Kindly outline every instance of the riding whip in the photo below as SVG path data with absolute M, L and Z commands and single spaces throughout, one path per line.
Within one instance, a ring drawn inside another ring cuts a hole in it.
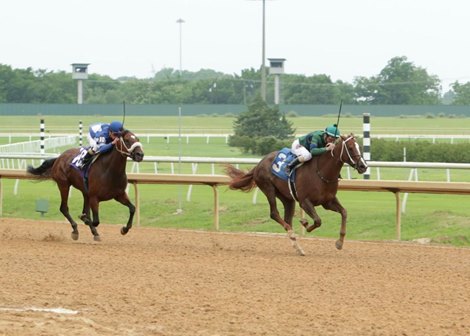
M 336 137 L 339 125 L 340 118 L 342 107 L 342 100 L 340 101 L 340 105 L 337 121 L 335 131 L 335 139 Z
M 126 104 L 124 100 L 123 103 L 123 119 L 122 124 L 124 129 L 124 125 L 126 114 Z

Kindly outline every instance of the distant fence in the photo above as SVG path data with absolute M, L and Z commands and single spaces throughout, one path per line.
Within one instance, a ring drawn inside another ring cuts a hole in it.
M 196 157 L 156 156 L 145 156 L 142 163 L 153 163 L 153 173 L 159 173 L 158 163 L 171 163 L 171 173 L 174 174 L 176 170 L 174 165 L 180 163 L 193 164 L 193 168 L 191 172 L 197 174 L 197 164 L 207 164 L 211 165 L 212 174 L 215 174 L 215 165 L 232 164 L 238 165 L 243 164 L 255 165 L 261 160 L 258 158 L 226 158 L 204 157 Z M 368 164 L 371 168 L 406 168 L 415 169 L 419 168 L 442 169 L 462 169 L 466 170 L 470 169 L 470 163 L 451 163 L 429 162 L 403 162 L 399 161 L 395 162 L 385 161 L 369 161 Z M 0 153 L 0 169 L 21 169 L 28 164 L 35 165 L 39 161 L 49 158 L 59 156 L 55 152 L 42 155 L 35 154 Z M 133 163 L 127 168 L 130 173 L 140 173 L 139 164 L 129 160 L 129 163 Z M 350 167 L 345 165 L 347 175 L 345 178 L 350 179 Z M 377 173 L 378 178 L 380 181 L 380 173 Z
M 0 153 L 41 153 L 41 140 L 31 140 L 33 141 L 18 142 L 4 145 L 0 145 Z M 52 149 L 60 147 L 72 145 L 76 143 L 78 137 L 70 135 L 65 136 L 51 137 L 44 139 L 44 149 Z
M 215 139 L 222 139 L 223 143 L 228 143 L 231 133 L 187 133 L 183 134 L 173 133 L 139 133 L 139 137 L 143 143 L 150 143 L 155 139 L 163 139 L 166 143 L 179 142 L 180 138 L 184 143 L 189 144 L 194 139 L 203 139 L 206 144 L 210 144 Z M 448 142 L 452 144 L 458 141 L 464 140 L 470 142 L 470 135 L 464 134 L 455 134 L 451 135 L 435 134 L 412 135 L 400 134 L 372 134 L 369 136 L 373 139 L 392 139 L 396 141 L 411 140 L 425 140 L 433 142 L 431 143 L 442 142 Z M 14 143 L 14 138 L 26 138 L 30 141 L 34 141 L 38 138 L 38 134 L 13 132 L 15 133 L 0 132 L 0 138 L 7 138 L 9 143 Z M 76 141 L 69 144 L 78 143 L 79 131 L 75 136 L 72 132 L 56 133 L 49 133 L 45 136 L 47 141 L 48 138 L 63 137 L 67 137 L 71 136 L 75 137 Z M 298 137 L 303 134 L 297 134 Z
M 0 104 L 0 115 L 67 115 L 88 116 L 92 115 L 111 116 L 122 116 L 122 104 L 7 104 Z M 218 115 L 237 114 L 248 110 L 247 105 L 237 104 L 152 104 L 126 104 L 126 114 L 130 116 L 177 116 L 180 105 L 185 116 L 206 115 Z M 439 115 L 470 116 L 470 106 L 454 105 L 342 105 L 342 114 L 361 115 L 365 112 L 375 116 L 428 115 L 426 114 Z M 279 104 L 280 111 L 284 113 L 293 112 L 302 116 L 321 116 L 338 113 L 338 105 L 323 105 L 297 104 L 291 105 Z

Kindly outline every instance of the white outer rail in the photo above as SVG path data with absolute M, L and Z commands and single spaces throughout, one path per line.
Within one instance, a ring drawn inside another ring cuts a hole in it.
M 221 164 L 225 163 L 234 164 L 256 164 L 261 160 L 258 158 L 229 158 L 197 157 L 191 157 L 187 156 L 183 157 L 167 156 L 145 156 L 143 162 L 178 162 L 180 161 L 186 163 L 216 163 Z M 385 161 L 367 161 L 368 165 L 371 167 L 379 167 L 414 168 L 425 168 L 448 169 L 470 169 L 470 163 L 456 163 L 434 162 L 403 162 L 399 161 L 395 162 Z M 42 160 L 59 156 L 57 154 L 46 154 L 42 155 L 38 154 L 18 154 L 0 153 L 0 160 L 5 159 Z

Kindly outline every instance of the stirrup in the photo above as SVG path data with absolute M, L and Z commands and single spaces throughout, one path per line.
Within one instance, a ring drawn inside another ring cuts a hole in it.
M 286 166 L 285 172 L 290 175 L 291 172 L 295 170 L 295 169 L 300 163 L 299 159 L 297 158 L 294 159 L 294 160 L 290 162 L 291 163 Z

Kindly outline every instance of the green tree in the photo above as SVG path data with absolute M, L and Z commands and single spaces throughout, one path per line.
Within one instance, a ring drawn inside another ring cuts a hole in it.
M 240 147 L 246 152 L 250 151 L 254 154 L 264 155 L 271 151 L 278 149 L 284 146 L 288 139 L 292 138 L 295 131 L 292 127 L 292 123 L 286 119 L 286 117 L 280 113 L 278 106 L 273 107 L 269 107 L 259 94 L 248 107 L 248 111 L 242 112 L 234 122 L 234 135 L 230 137 L 229 144 L 231 146 Z
M 9 103 L 11 102 L 9 98 L 9 93 L 14 75 L 13 69 L 9 66 L 0 64 L 0 103 Z
M 408 61 L 406 56 L 392 58 L 378 76 L 369 78 L 359 77 L 355 79 L 356 93 L 356 100 L 359 102 L 365 102 L 373 104 L 404 104 L 415 105 L 438 104 L 440 93 L 440 80 L 435 76 L 429 75 L 425 69 L 416 66 L 412 63 Z
M 130 104 L 243 104 L 249 106 L 260 93 L 260 69 L 242 69 L 241 75 L 223 73 L 208 69 L 202 69 L 196 72 L 186 71 L 178 71 L 172 68 L 165 68 L 154 74 L 153 78 L 139 79 L 132 77 L 123 77 L 116 79 L 91 73 L 84 86 L 84 103 L 121 103 L 123 100 Z M 335 82 L 326 74 L 317 74 L 312 76 L 285 74 L 281 75 L 281 103 L 286 104 L 338 104 L 341 100 L 348 104 L 358 103 L 381 104 L 438 104 L 440 93 L 439 81 L 435 76 L 431 76 L 422 68 L 416 66 L 403 57 L 392 58 L 378 76 L 369 77 L 357 77 L 353 84 L 340 81 Z M 0 65 L 0 102 L 7 103 L 76 103 L 76 82 L 71 77 L 70 73 L 28 69 L 12 69 L 9 65 Z M 452 92 L 456 98 L 455 104 L 470 104 L 469 85 L 456 83 Z M 267 102 L 274 102 L 274 81 L 272 76 L 268 76 L 267 87 Z M 448 103 L 452 101 L 447 99 L 442 101 Z
M 77 85 L 75 81 L 71 79 L 71 75 L 63 71 L 57 72 L 43 70 L 39 70 L 34 73 L 33 87 L 35 98 L 34 102 L 41 103 L 74 103 L 77 99 Z
M 13 103 L 36 102 L 36 98 L 35 91 L 33 87 L 34 83 L 34 74 L 32 68 L 22 69 L 17 69 L 13 70 L 10 66 L 4 66 L 2 65 L 0 69 L 0 96 L 4 100 L 1 102 Z
M 468 82 L 464 84 L 460 84 L 456 82 L 451 85 L 452 89 L 455 94 L 453 103 L 456 105 L 470 105 L 470 82 Z
M 93 103 L 100 104 L 119 103 L 123 101 L 124 99 L 120 97 L 119 88 L 121 84 L 118 80 L 114 80 L 108 76 L 103 76 L 95 74 L 90 74 L 88 78 L 84 83 L 85 88 L 84 99 L 86 103 Z
M 309 77 L 302 75 L 283 75 L 282 80 L 282 86 L 284 101 L 287 104 L 336 104 L 342 100 L 346 103 L 349 103 L 353 102 L 353 88 L 351 84 L 347 84 L 341 81 L 334 83 L 328 75 L 316 75 Z

